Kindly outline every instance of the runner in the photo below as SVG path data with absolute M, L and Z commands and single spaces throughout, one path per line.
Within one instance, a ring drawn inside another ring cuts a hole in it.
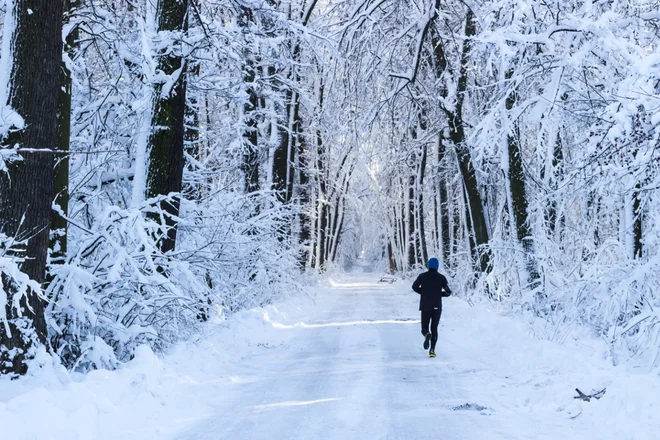
M 435 357 L 435 348 L 438 337 L 438 326 L 442 311 L 442 297 L 447 297 L 451 295 L 451 291 L 448 286 L 447 280 L 444 275 L 438 273 L 439 263 L 438 258 L 431 258 L 428 262 L 427 266 L 429 270 L 419 275 L 413 284 L 412 289 L 420 295 L 420 302 L 419 309 L 421 312 L 421 330 L 424 337 L 424 342 L 423 346 L 425 350 L 430 348 L 429 357 Z

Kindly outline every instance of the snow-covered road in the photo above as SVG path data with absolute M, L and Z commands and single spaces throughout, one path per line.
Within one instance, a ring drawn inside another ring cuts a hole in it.
M 660 436 L 660 380 L 656 374 L 624 366 L 614 367 L 597 355 L 604 351 L 598 340 L 563 332 L 564 346 L 534 337 L 519 316 L 506 318 L 482 305 L 471 306 L 456 297 L 445 300 L 436 357 L 431 359 L 422 347 L 417 308 L 418 296 L 410 290 L 410 282 L 380 283 L 377 274 L 335 275 L 311 290 L 309 298 L 293 298 L 284 303 L 234 314 L 229 319 L 212 324 L 197 339 L 179 344 L 163 357 L 158 357 L 145 347 L 137 349 L 135 359 L 115 371 L 93 371 L 86 375 L 69 373 L 45 359 L 42 371 L 17 381 L 0 378 L 0 438 L 16 440 L 76 439 L 85 440 L 151 439 L 156 440 L 248 440 L 253 439 L 300 440 L 422 440 L 426 439 L 461 440 L 534 439 L 657 440 Z M 608 387 L 602 400 L 585 402 L 574 399 L 575 387 L 587 392 Z M 564 329 L 548 326 L 547 334 L 557 334 Z
M 482 309 L 473 309 L 460 300 L 446 300 L 436 358 L 429 358 L 422 345 L 417 308 L 418 296 L 403 284 L 380 284 L 377 277 L 365 275 L 331 281 L 331 287 L 317 296 L 314 306 L 305 309 L 309 316 L 282 322 L 272 322 L 276 344 L 262 343 L 262 349 L 242 358 L 233 383 L 217 401 L 211 414 L 177 438 L 181 440 L 224 439 L 335 439 L 339 440 L 360 439 L 534 439 L 605 438 L 580 421 L 581 405 L 573 399 L 573 388 L 602 385 L 597 378 L 587 376 L 594 370 L 581 359 L 556 359 L 567 355 L 566 351 L 527 336 L 524 328 Z M 613 438 L 641 439 L 643 431 Z

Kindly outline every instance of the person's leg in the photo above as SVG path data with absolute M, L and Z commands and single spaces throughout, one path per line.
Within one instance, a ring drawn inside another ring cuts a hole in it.
M 431 331 L 432 335 L 431 342 L 431 351 L 434 352 L 436 344 L 438 337 L 438 327 L 441 315 L 441 310 L 436 311 L 432 312 L 431 321 Z
M 422 328 L 421 329 L 424 339 L 423 347 L 426 351 L 429 347 L 432 334 L 429 331 L 429 325 L 432 318 L 432 312 L 422 311 L 421 314 L 421 324 Z
M 432 318 L 431 313 L 432 312 L 422 311 L 421 314 L 421 331 L 423 336 L 426 336 L 429 332 L 429 325 Z

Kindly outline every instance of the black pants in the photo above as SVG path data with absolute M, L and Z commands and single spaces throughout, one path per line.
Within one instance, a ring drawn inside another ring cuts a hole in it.
M 431 326 L 431 350 L 434 351 L 438 337 L 438 327 L 441 315 L 441 310 L 434 310 L 430 311 L 421 311 L 421 330 L 423 335 L 426 336 L 429 332 L 429 323 Z

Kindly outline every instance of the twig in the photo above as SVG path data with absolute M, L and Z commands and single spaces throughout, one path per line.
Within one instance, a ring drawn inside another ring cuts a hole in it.
M 575 390 L 578 394 L 578 396 L 575 396 L 574 399 L 580 399 L 589 402 L 592 398 L 599 399 L 605 394 L 606 390 L 606 388 L 603 389 L 595 393 L 588 395 L 587 395 L 582 392 L 577 388 Z

